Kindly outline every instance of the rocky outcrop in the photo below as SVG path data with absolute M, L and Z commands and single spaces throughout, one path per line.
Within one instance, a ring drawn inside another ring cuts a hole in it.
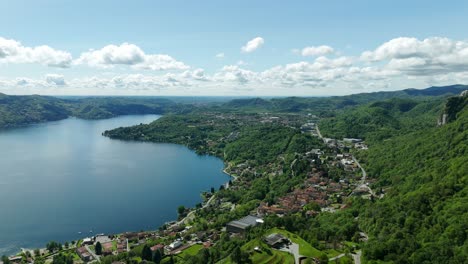
M 453 121 L 457 119 L 457 116 L 460 111 L 468 104 L 468 90 L 465 90 L 458 96 L 453 97 L 449 98 L 445 106 L 444 112 L 441 115 L 438 120 L 438 125 L 441 126 Z

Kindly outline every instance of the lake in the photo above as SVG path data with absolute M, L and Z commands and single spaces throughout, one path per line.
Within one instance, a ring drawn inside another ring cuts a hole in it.
M 103 120 L 84 120 L 72 118 L 15 129 L 0 131 L 0 255 L 17 253 L 20 248 L 33 248 L 44 247 L 46 243 L 52 240 L 62 242 L 74 240 L 98 233 L 117 233 L 127 231 L 152 230 L 177 217 L 177 208 L 180 204 L 191 208 L 201 201 L 200 193 L 213 187 L 217 188 L 229 180 L 229 176 L 222 172 L 223 163 L 220 159 L 209 156 L 200 156 L 183 146 L 142 142 L 129 142 L 114 140 L 101 136 L 102 131 L 118 127 L 150 122 L 160 117 L 155 115 L 125 116 Z

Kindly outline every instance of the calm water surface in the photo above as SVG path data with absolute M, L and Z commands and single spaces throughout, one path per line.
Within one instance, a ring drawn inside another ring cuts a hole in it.
M 192 206 L 201 201 L 200 192 L 220 185 L 229 180 L 228 176 L 222 173 L 223 163 L 220 159 L 207 156 L 199 156 L 185 147 L 171 144 L 160 144 L 112 140 L 100 135 L 104 130 L 142 123 L 148 123 L 160 117 L 153 115 L 125 116 L 111 119 L 94 121 L 75 119 L 69 119 L 0 132 L 0 255 L 16 253 L 20 247 L 27 248 L 43 247 L 49 241 L 69 241 L 99 233 L 114 233 L 147 229 L 155 229 L 165 222 L 177 218 L 176 210 L 179 205 Z

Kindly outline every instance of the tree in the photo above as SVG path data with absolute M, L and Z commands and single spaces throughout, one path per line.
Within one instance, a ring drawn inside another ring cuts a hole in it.
M 60 250 L 62 249 L 62 245 L 61 244 L 54 241 L 49 241 L 51 242 L 47 243 L 46 247 L 48 251 L 52 252 L 56 250 Z
M 58 254 L 53 257 L 53 259 L 52 264 L 73 264 L 73 257 L 70 253 L 70 255 L 65 255 L 61 253 Z
M 327 255 L 323 253 L 324 254 L 321 254 L 319 258 L 320 264 L 327 264 L 328 262 L 328 257 Z
M 215 193 L 215 188 L 213 187 L 211 187 L 211 192 L 212 194 Z
M 5 264 L 9 264 L 10 262 L 7 256 L 3 255 L 1 258 L 2 262 Z
M 231 258 L 233 262 L 238 263 L 251 263 L 251 259 L 250 261 L 249 256 L 246 252 L 242 252 L 239 246 L 236 246 L 236 247 L 233 251 L 231 255 Z
M 97 255 L 101 255 L 102 253 L 102 246 L 100 242 L 98 241 L 95 246 L 95 251 Z
M 178 210 L 179 217 L 180 215 L 181 217 L 184 213 L 185 211 L 185 206 L 181 205 L 182 206 L 179 206 L 177 210 Z
M 161 261 L 163 256 L 161 251 L 162 250 L 158 249 L 153 253 L 152 260 L 153 262 L 157 264 L 159 264 Z
M 141 256 L 143 260 L 151 261 L 152 259 L 152 254 L 151 250 L 148 245 L 145 244 L 142 251 L 142 256 Z

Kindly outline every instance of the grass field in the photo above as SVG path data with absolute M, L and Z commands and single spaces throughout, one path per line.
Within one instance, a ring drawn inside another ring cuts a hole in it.
M 188 255 L 193 256 L 197 254 L 203 247 L 203 246 L 199 244 L 195 244 L 182 251 L 179 255 L 183 258 Z
M 273 255 L 269 255 L 263 252 L 262 253 L 254 252 L 251 256 L 252 262 L 256 264 L 261 264 L 278 263 L 289 263 L 294 264 L 294 257 L 290 254 L 289 253 L 276 250 L 272 250 Z
M 294 243 L 295 243 L 299 245 L 299 253 L 304 256 L 309 257 L 316 257 L 316 258 L 320 257 L 323 253 L 323 252 L 315 248 L 308 243 L 300 237 L 288 231 L 282 229 L 276 228 L 274 228 L 270 230 L 267 234 L 278 233 L 282 234 L 287 237 Z

